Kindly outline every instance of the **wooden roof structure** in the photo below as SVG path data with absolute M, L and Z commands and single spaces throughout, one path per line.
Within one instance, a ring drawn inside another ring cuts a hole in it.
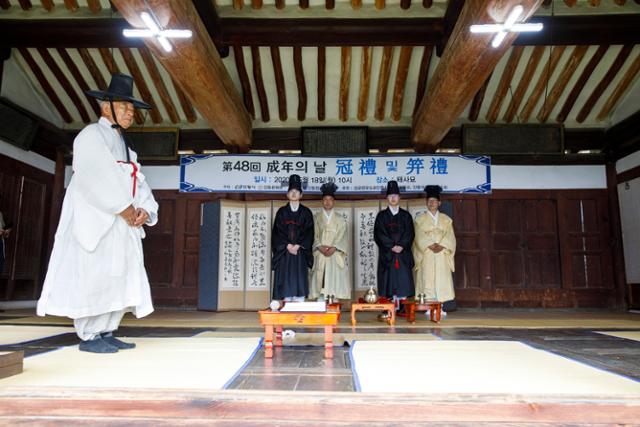
M 436 149 L 452 127 L 468 123 L 525 124 L 559 123 L 570 129 L 606 129 L 617 123 L 617 110 L 623 102 L 640 111 L 640 30 L 640 0 L 298 0 L 196 0 L 190 1 L 148 0 L 0 0 L 0 59 L 12 60 L 63 129 L 78 129 L 98 118 L 97 104 L 83 93 L 90 88 L 105 88 L 112 72 L 122 71 L 135 77 L 136 95 L 155 106 L 147 115 L 136 114 L 136 125 L 148 127 L 178 127 L 182 129 L 213 129 L 223 144 L 243 152 L 251 148 L 255 129 L 283 129 L 310 126 L 362 126 L 411 129 L 411 140 L 417 152 Z M 516 4 L 523 5 L 528 21 L 545 23 L 542 33 L 509 35 L 498 49 L 490 47 L 491 35 L 470 34 L 470 24 L 501 22 Z M 163 27 L 193 30 L 192 39 L 172 41 L 175 50 L 166 54 L 154 40 L 124 39 L 121 29 L 143 27 L 138 13 L 150 9 Z M 29 110 L 25 99 L 13 101 Z

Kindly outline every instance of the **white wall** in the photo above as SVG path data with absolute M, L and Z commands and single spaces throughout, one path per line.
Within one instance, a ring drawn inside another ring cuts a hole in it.
M 55 162 L 31 151 L 26 151 L 16 147 L 0 139 L 0 154 L 4 155 L 49 173 L 54 174 L 55 172 Z
M 621 173 L 625 171 L 629 170 L 635 167 L 640 166 L 640 151 L 636 151 L 636 152 L 629 155 L 621 159 L 616 162 L 616 169 L 617 173 Z

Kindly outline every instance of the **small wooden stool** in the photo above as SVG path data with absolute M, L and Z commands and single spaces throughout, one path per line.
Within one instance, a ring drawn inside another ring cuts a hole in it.
M 439 323 L 441 319 L 442 309 L 442 303 L 435 301 L 425 302 L 423 305 L 415 301 L 407 300 L 401 300 L 401 304 L 403 304 L 407 313 L 407 321 L 415 325 L 415 311 L 424 311 L 429 310 L 429 315 L 430 321 L 435 323 Z
M 395 303 L 375 303 L 371 304 L 367 303 L 352 303 L 351 308 L 351 320 L 352 326 L 356 326 L 356 319 L 355 315 L 356 311 L 386 311 L 389 313 L 389 317 L 386 322 L 391 326 L 395 325 Z

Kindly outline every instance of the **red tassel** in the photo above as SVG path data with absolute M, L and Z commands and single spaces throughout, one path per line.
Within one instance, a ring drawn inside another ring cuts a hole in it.
M 395 259 L 395 269 L 399 269 L 399 262 L 397 256 Z

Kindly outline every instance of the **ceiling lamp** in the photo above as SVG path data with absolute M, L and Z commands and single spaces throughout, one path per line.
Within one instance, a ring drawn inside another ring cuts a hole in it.
M 155 37 L 166 52 L 171 52 L 173 48 L 168 39 L 173 38 L 191 38 L 193 33 L 189 30 L 174 30 L 162 29 L 153 16 L 146 12 L 141 12 L 140 17 L 147 27 L 147 29 L 127 29 L 123 30 L 123 35 L 128 38 L 139 37 L 146 38 Z
M 470 30 L 473 33 L 494 33 L 496 34 L 492 41 L 492 46 L 495 48 L 499 47 L 506 36 L 508 32 L 537 32 L 543 29 L 543 23 L 516 23 L 523 13 L 524 9 L 521 5 L 517 5 L 512 10 L 503 24 L 493 24 L 471 25 Z

